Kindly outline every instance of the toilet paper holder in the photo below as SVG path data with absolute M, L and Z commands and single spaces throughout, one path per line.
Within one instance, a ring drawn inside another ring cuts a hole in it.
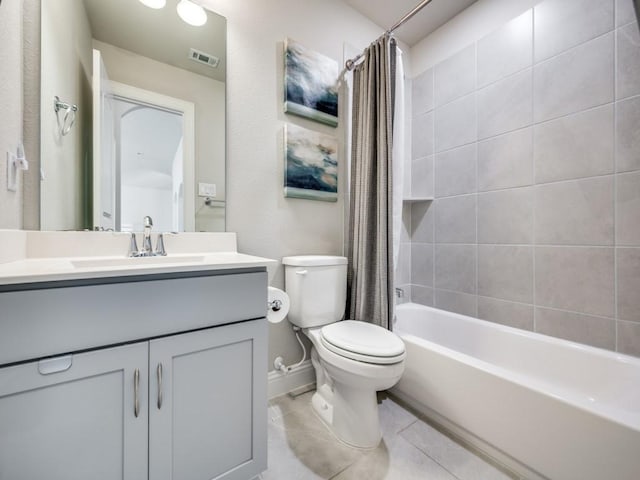
M 278 299 L 274 299 L 276 300 L 269 301 L 267 304 L 269 309 L 270 309 L 273 311 L 279 311 L 282 307 L 282 301 Z

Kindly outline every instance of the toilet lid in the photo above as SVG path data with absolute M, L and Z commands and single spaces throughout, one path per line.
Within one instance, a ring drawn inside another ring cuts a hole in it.
M 321 330 L 321 341 L 326 348 L 339 355 L 356 360 L 369 363 L 384 364 L 396 363 L 405 358 L 405 346 L 401 339 L 396 335 L 382 327 L 361 321 L 346 320 L 324 326 Z

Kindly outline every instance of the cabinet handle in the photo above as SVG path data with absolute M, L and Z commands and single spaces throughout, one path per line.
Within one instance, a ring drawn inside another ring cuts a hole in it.
M 140 374 L 139 369 L 135 369 L 134 374 L 134 414 L 136 418 L 139 416 L 140 409 L 139 394 L 139 380 Z
M 160 362 L 157 367 L 158 392 L 157 397 L 157 409 L 161 409 L 163 401 L 162 390 L 162 365 Z

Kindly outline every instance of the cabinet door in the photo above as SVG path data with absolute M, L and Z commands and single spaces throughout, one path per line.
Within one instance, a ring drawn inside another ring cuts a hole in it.
M 266 396 L 267 354 L 266 349 L 267 325 L 264 319 L 224 326 L 150 341 L 150 371 L 149 456 L 150 480 L 203 480 L 207 479 L 248 480 L 266 469 Z
M 144 343 L 49 359 L 0 369 L 0 480 L 32 480 L 37 479 L 58 480 L 137 480 L 147 478 L 147 432 L 148 418 L 147 391 L 148 369 L 148 344 Z M 136 392 L 139 409 L 135 412 Z

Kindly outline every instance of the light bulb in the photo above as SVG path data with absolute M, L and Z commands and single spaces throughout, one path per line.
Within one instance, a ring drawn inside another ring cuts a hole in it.
M 166 4 L 166 0 L 139 0 L 141 3 L 148 7 L 155 9 L 159 9 L 164 8 Z
M 182 20 L 191 25 L 195 26 L 199 26 L 204 25 L 207 21 L 207 14 L 203 7 L 199 6 L 188 0 L 181 0 L 177 6 L 177 11 Z

